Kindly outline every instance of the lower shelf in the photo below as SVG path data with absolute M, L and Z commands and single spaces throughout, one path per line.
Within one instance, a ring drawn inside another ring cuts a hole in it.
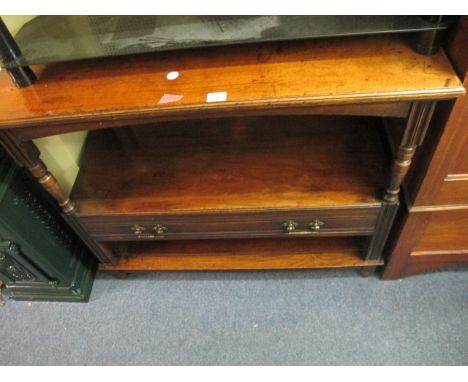
M 266 269 L 295 269 L 318 268 L 361 267 L 383 265 L 383 261 L 365 261 L 361 258 L 364 251 L 364 243 L 366 238 L 354 237 L 341 237 L 337 238 L 313 238 L 277 239 L 221 240 L 174 241 L 150 242 L 133 242 L 125 246 L 116 247 L 120 257 L 117 264 L 100 264 L 100 270 L 133 271 L 156 270 L 243 270 Z

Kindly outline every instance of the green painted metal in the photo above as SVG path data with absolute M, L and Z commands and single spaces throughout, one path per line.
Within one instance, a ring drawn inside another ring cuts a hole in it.
M 9 298 L 17 300 L 36 300 L 82 302 L 88 301 L 92 286 L 97 265 L 94 257 L 75 235 L 61 217 L 60 210 L 45 191 L 41 189 L 25 170 L 20 168 L 0 152 L 0 279 L 5 287 L 5 295 Z

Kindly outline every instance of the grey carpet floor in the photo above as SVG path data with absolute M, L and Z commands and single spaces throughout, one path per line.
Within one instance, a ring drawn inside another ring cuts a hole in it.
M 468 365 L 468 274 L 467 268 L 416 276 L 402 280 L 382 282 L 375 277 L 363 278 L 351 270 L 240 272 L 177 272 L 134 275 L 125 280 L 117 280 L 106 274 L 98 274 L 89 304 L 7 302 L 0 310 L 0 365 L 116 365 L 430 365 Z

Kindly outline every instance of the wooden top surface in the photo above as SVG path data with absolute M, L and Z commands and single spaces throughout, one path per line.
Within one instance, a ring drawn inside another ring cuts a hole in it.
M 243 118 L 169 122 L 143 127 L 99 130 L 90 134 L 84 151 L 79 174 L 70 197 L 78 202 L 80 215 L 163 213 L 220 211 L 294 208 L 380 204 L 382 191 L 385 185 L 387 163 L 384 156 L 379 134 L 379 128 L 374 119 L 338 117 L 329 118 L 319 117 L 266 117 L 260 118 Z
M 169 52 L 33 67 L 40 80 L 32 86 L 21 89 L 15 88 L 6 72 L 0 72 L 0 128 L 7 128 L 59 124 L 66 130 L 67 125 L 88 122 L 97 123 L 120 119 L 123 125 L 138 117 L 152 118 L 184 113 L 188 116 L 213 113 L 219 115 L 227 111 L 265 108 L 403 100 L 436 99 L 453 98 L 465 92 L 443 51 L 431 56 L 419 55 L 412 50 L 408 42 L 397 36 L 310 40 L 276 43 L 270 43 Z M 223 102 L 207 102 L 207 93 L 227 92 L 227 100 Z M 167 80 L 166 75 L 175 70 L 180 76 L 174 80 Z

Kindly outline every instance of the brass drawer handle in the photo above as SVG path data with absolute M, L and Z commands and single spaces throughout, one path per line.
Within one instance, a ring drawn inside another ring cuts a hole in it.
M 168 228 L 160 224 L 158 224 L 153 227 L 153 230 L 157 236 L 164 236 L 165 234 L 168 230 Z
M 166 233 L 168 230 L 168 228 L 160 224 L 156 224 L 153 228 L 152 226 L 152 232 L 148 233 L 145 233 L 146 229 L 147 228 L 138 224 L 136 224 L 131 227 L 131 231 L 140 239 L 152 239 L 158 237 L 164 237 Z
M 131 231 L 136 235 L 141 235 L 145 230 L 145 228 L 143 226 L 136 224 L 131 227 Z
M 311 222 L 308 225 L 309 230 L 297 230 L 298 226 L 299 228 L 299 223 L 296 222 L 292 220 L 289 220 L 283 223 L 283 227 L 286 232 L 291 235 L 304 235 L 313 234 L 317 232 L 321 229 L 324 224 L 325 223 L 317 219 L 316 219 Z
M 291 220 L 289 220 L 284 223 L 283 224 L 284 229 L 289 233 L 290 233 L 296 230 L 296 228 L 300 225 L 296 222 Z
M 315 220 L 309 223 L 308 225 L 312 232 L 315 232 L 319 231 L 324 224 L 323 222 L 317 219 L 315 219 Z

